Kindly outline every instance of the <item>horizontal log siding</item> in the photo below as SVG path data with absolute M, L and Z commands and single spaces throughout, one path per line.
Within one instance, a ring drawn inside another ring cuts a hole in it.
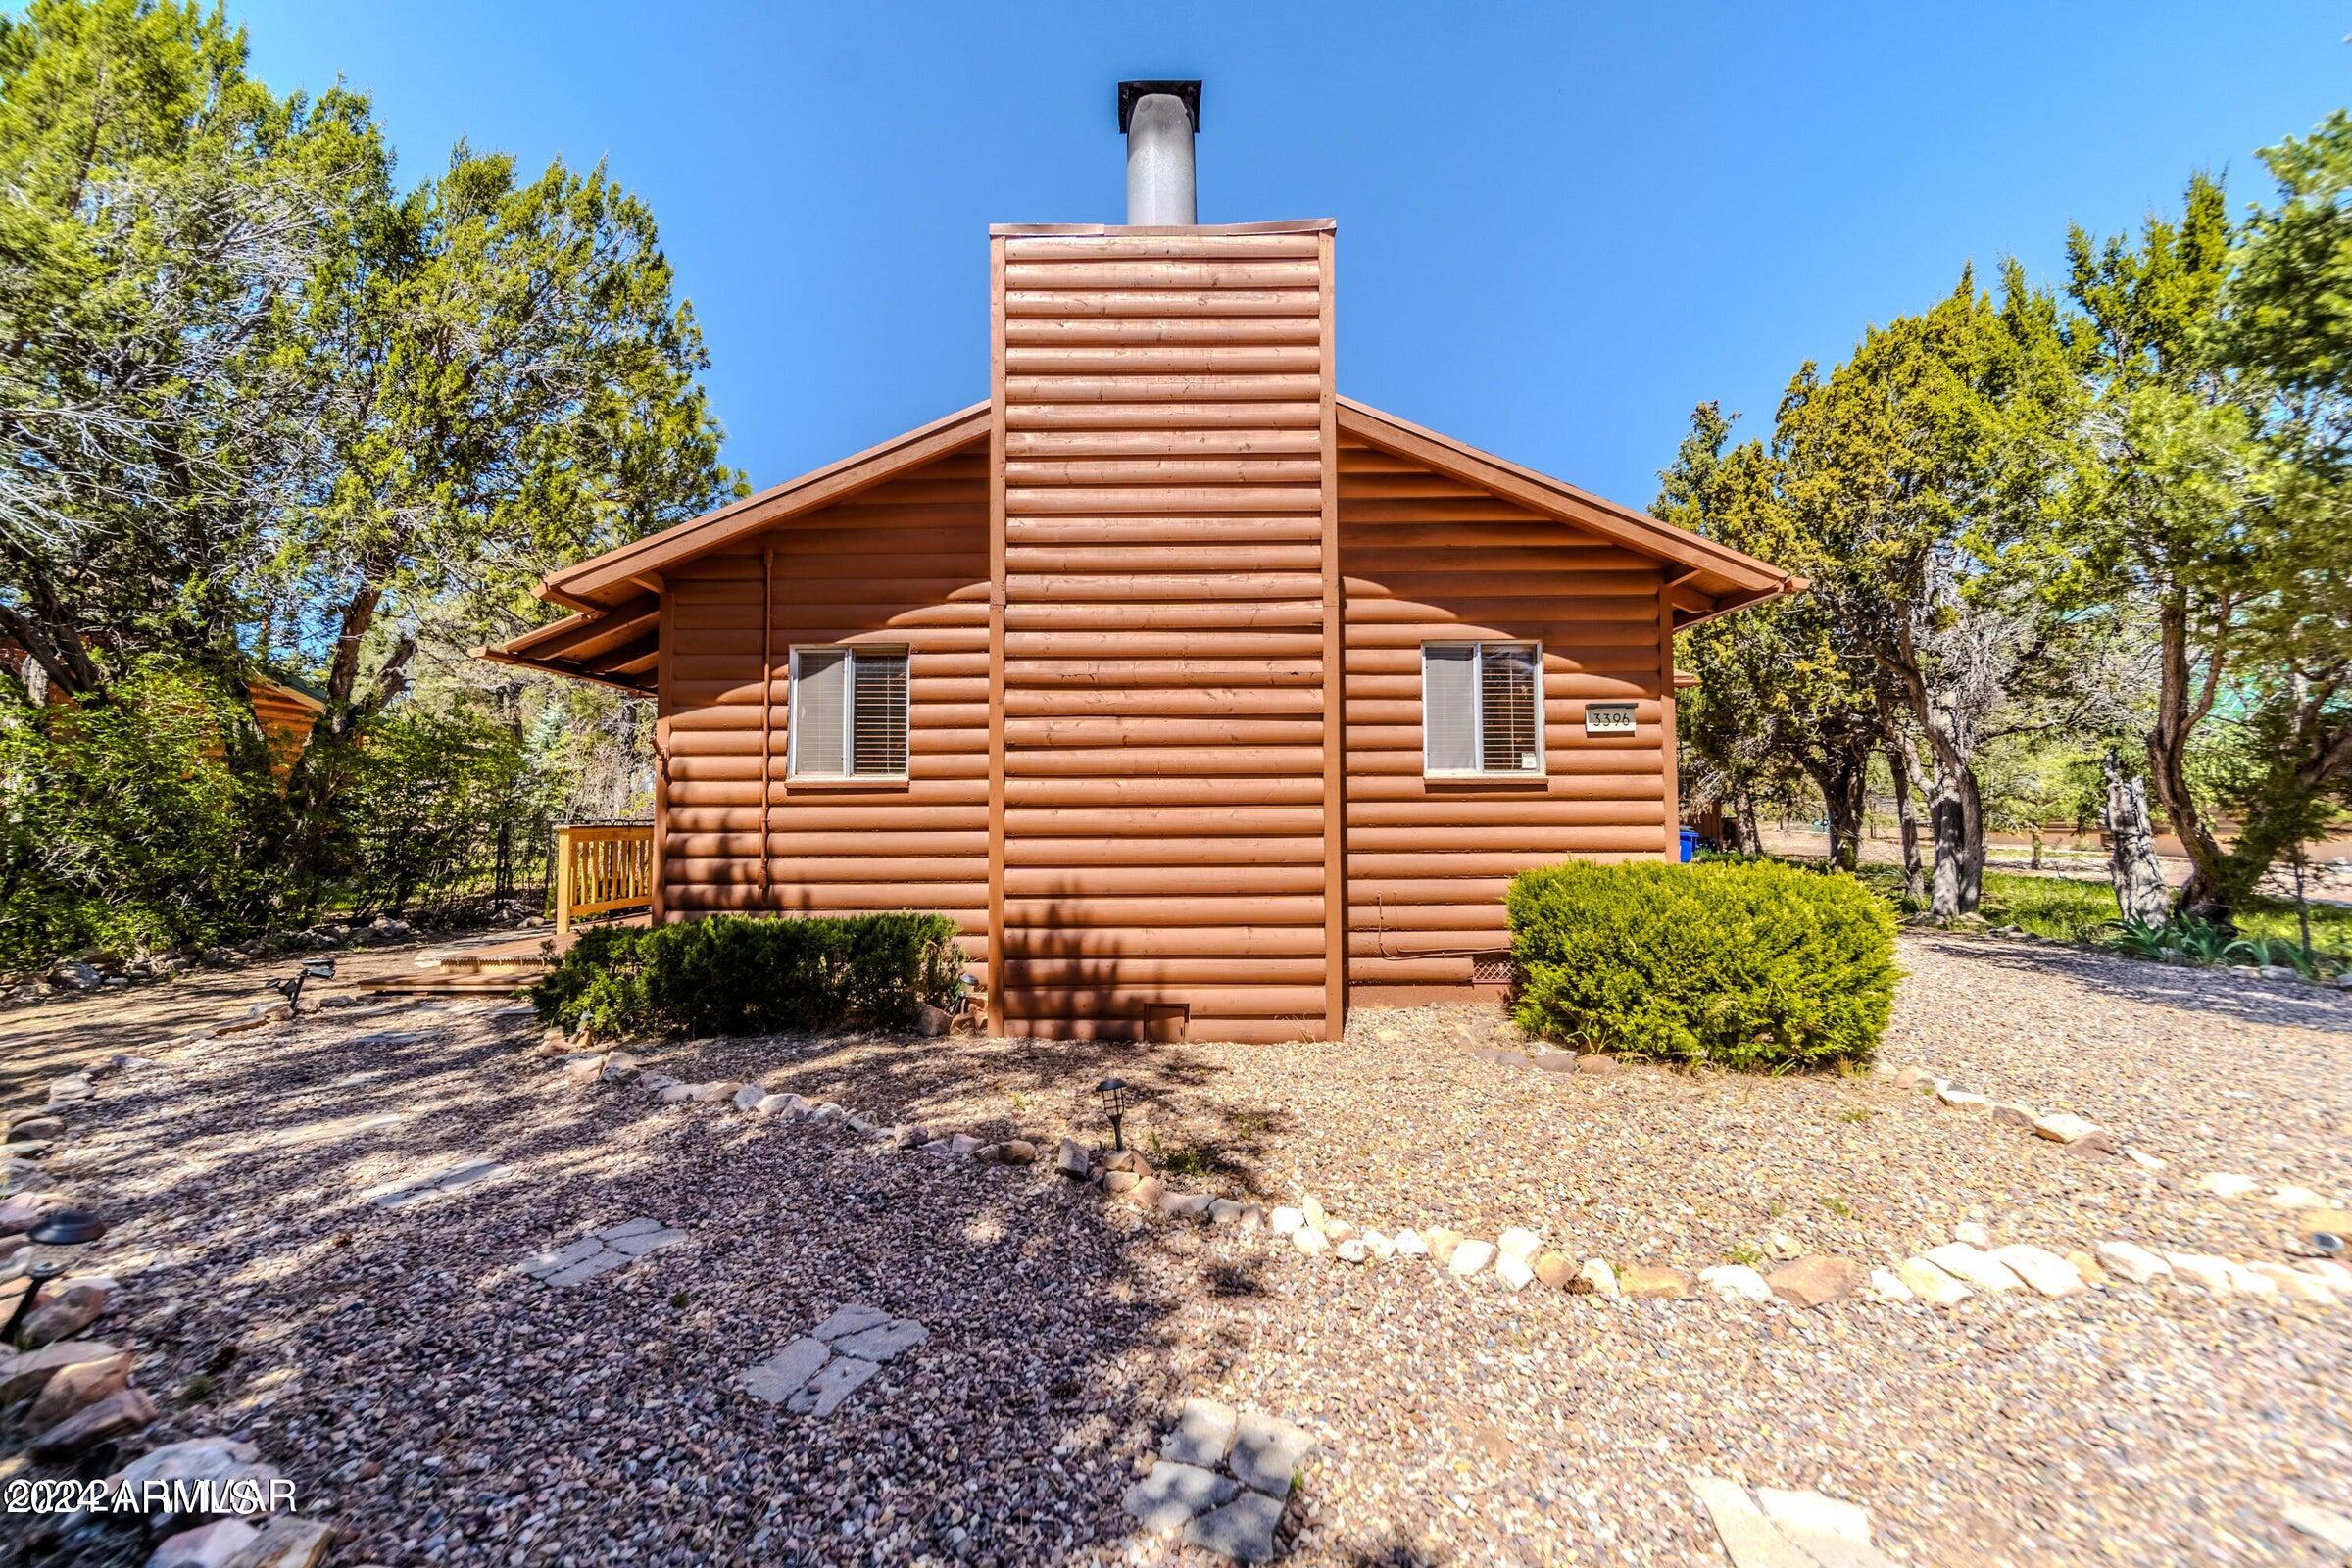
M 1325 472 L 1322 266 L 1318 235 L 1011 237 L 1003 240 L 1001 375 L 1004 580 L 1002 1028 L 1054 1038 L 1132 1035 L 1152 1003 L 1188 1004 L 1192 1039 L 1274 1040 L 1321 1035 L 1326 1008 L 1322 480 Z
M 976 964 L 987 961 L 989 661 L 988 474 L 985 448 L 976 444 L 869 489 L 770 527 L 738 548 L 699 559 L 666 576 L 672 625 L 668 644 L 666 828 L 662 872 L 669 917 L 723 911 L 833 914 L 909 908 L 953 916 Z M 909 650 L 909 780 L 902 785 L 789 780 L 790 648 L 834 642 L 904 645 Z M 764 549 L 774 549 L 767 648 L 773 659 L 772 709 L 763 708 L 761 613 Z M 768 780 L 764 868 L 761 859 L 763 771 Z
M 1661 697 L 1671 689 L 1660 654 L 1660 573 L 1653 562 L 1385 452 L 1352 443 L 1340 447 L 1340 557 L 1345 588 L 1345 678 L 1349 978 L 1358 987 L 1469 984 L 1474 952 L 1500 952 L 1509 946 L 1502 897 L 1514 872 L 1572 857 L 1606 859 L 1657 857 L 1666 827 Z M 1533 639 L 1543 643 L 1546 775 L 1540 781 L 1429 782 L 1423 778 L 1420 648 L 1428 641 Z M 1631 737 L 1588 740 L 1582 729 L 1587 700 L 1635 700 L 1638 731 Z

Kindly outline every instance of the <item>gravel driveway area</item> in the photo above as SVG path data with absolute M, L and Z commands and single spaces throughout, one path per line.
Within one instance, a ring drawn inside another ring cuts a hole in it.
M 1980 1092 L 2083 1114 L 2184 1170 L 2228 1170 L 2344 1196 L 2347 1129 L 2352 1129 L 2352 993 L 2296 981 L 2259 979 L 2249 971 L 2161 964 L 2057 944 L 1906 933 L 1902 958 L 1911 978 L 1898 991 L 1896 1016 L 1882 1054 L 1890 1061 L 1932 1063 L 1937 1072 Z
M 246 1435 L 345 1533 L 334 1560 L 352 1563 L 1090 1563 L 1208 1560 L 1136 1532 L 1119 1505 L 1180 1397 L 1210 1396 L 1303 1424 L 1320 1442 L 1301 1483 L 1293 1561 L 1333 1565 L 1724 1562 L 1688 1481 L 1694 1472 L 1829 1494 L 1870 1508 L 1880 1548 L 1899 1563 L 2340 1562 L 2282 1518 L 2298 1502 L 2352 1514 L 2352 1307 L 2289 1307 L 2176 1287 L 1977 1298 L 1957 1307 L 1604 1300 L 1444 1276 L 1421 1262 L 1341 1265 L 1230 1230 L 1146 1219 L 1050 1172 L 901 1152 L 834 1125 L 678 1103 L 558 1070 L 527 1017 L 431 1004 L 352 1022 L 330 1012 L 282 1032 L 150 1050 L 158 1067 L 105 1078 L 49 1162 L 59 1191 L 104 1206 L 116 1227 L 91 1261 L 122 1280 L 118 1312 L 94 1331 L 131 1347 L 166 1414 L 148 1439 Z M 1145 1091 L 1128 1134 L 1179 1186 L 1291 1203 L 1306 1193 L 1361 1226 L 1532 1227 L 1564 1252 L 1697 1269 L 1786 1234 L 1804 1248 L 1879 1264 L 1946 1240 L 1963 1220 L 2061 1250 L 2110 1237 L 2258 1258 L 2279 1255 L 2287 1216 L 2189 1190 L 2192 1170 L 2225 1167 L 2343 1196 L 2351 1001 L 1999 941 L 1905 937 L 1906 979 L 1886 1057 L 2105 1122 L 2175 1163 L 2164 1174 L 2074 1152 L 1869 1076 L 1762 1079 L 1640 1067 L 1564 1075 L 1496 1061 L 1497 1008 L 1365 1010 L 1340 1045 L 1088 1047 L 860 1038 L 676 1043 L 642 1054 L 680 1080 L 746 1080 L 982 1138 L 1100 1136 L 1092 1083 L 1113 1070 Z M 851 1301 L 921 1323 L 929 1334 L 821 1419 L 748 1396 L 736 1380 Z M 535 1255 L 646 1219 L 686 1236 L 564 1290 L 525 1273 Z

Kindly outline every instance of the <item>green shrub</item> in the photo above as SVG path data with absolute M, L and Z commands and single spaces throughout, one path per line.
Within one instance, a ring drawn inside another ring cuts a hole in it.
M 2110 946 L 2133 956 L 2173 962 L 2214 965 L 2253 965 L 2290 967 L 2308 979 L 2317 979 L 2346 967 L 2345 956 L 2318 950 L 2307 954 L 2296 940 L 2282 935 L 2252 934 L 2239 937 L 2195 916 L 2179 915 L 2159 925 L 2127 918 L 2115 924 Z
M 585 1025 L 603 1034 L 744 1035 L 828 1027 L 855 1020 L 887 1029 L 913 1023 L 923 1004 L 951 1007 L 959 992 L 965 962 L 955 923 L 945 916 L 896 912 L 844 917 L 777 918 L 716 916 L 651 928 L 598 927 L 585 929 L 530 994 L 541 1020 L 571 1030 Z
M 224 741 L 235 725 L 233 706 L 219 682 L 187 667 L 153 658 L 134 664 L 105 701 L 32 708 L 18 702 L 0 702 L 0 971 L 37 967 L 64 954 L 92 950 L 120 956 L 209 941 L 255 926 L 268 917 L 272 891 L 248 846 L 268 831 L 281 806 L 268 782 L 239 775 L 222 760 Z
M 1745 1068 L 1820 1066 L 1868 1055 L 1887 1024 L 1895 976 L 1892 914 L 1886 904 L 1853 879 L 1772 863 L 1571 863 L 1521 874 L 1506 898 L 1520 985 L 1514 1016 L 1531 1033 L 1631 1054 Z

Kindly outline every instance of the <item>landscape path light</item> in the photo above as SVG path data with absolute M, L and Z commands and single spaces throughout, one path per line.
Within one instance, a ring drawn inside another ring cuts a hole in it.
M 107 1226 L 96 1212 L 86 1208 L 69 1207 L 48 1210 L 26 1234 L 31 1245 L 19 1266 L 30 1283 L 19 1298 L 15 1308 L 0 1336 L 13 1341 L 21 1321 L 31 1312 L 42 1288 L 68 1271 L 77 1250 L 105 1235 Z
M 1114 1152 L 1123 1152 L 1123 1120 L 1131 1102 L 1129 1086 L 1120 1078 L 1113 1076 L 1102 1080 L 1095 1088 L 1103 1105 L 1113 1133 Z

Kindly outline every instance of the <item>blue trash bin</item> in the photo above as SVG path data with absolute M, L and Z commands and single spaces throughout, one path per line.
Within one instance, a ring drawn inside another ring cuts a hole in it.
M 1684 863 L 1691 862 L 1700 840 L 1700 834 L 1692 828 L 1685 827 L 1680 829 L 1680 860 Z

